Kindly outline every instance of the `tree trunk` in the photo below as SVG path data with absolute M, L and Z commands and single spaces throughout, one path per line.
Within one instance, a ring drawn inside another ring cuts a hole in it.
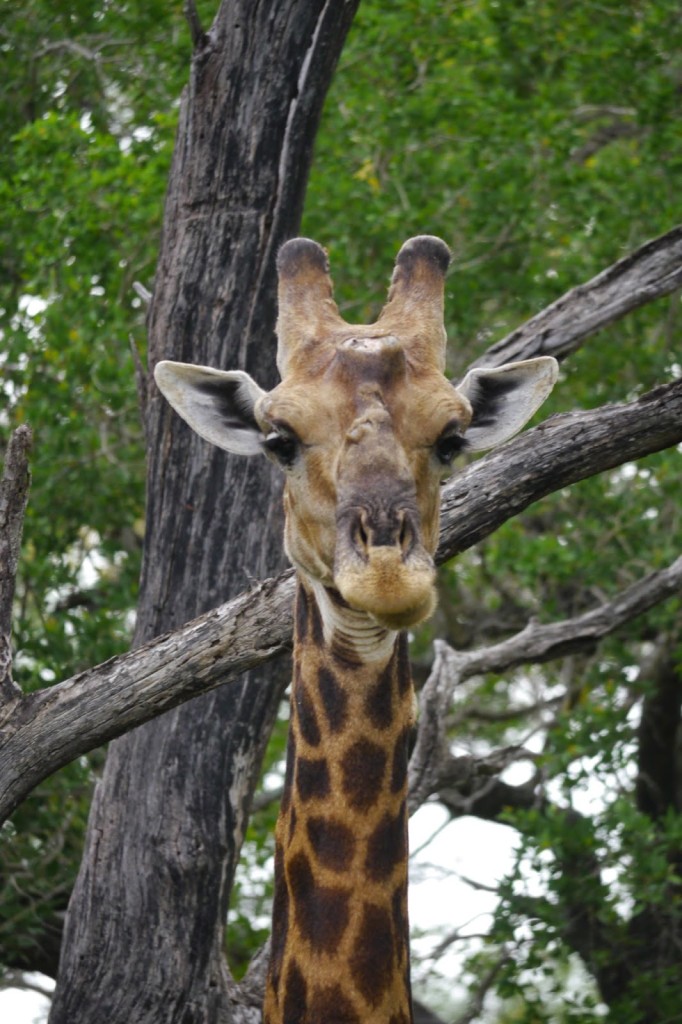
M 230 981 L 222 951 L 228 897 L 263 752 L 283 686 L 262 685 L 263 675 L 253 672 L 241 682 L 198 698 L 114 742 L 93 802 L 82 864 L 66 921 L 57 991 L 50 1018 L 52 1024 L 211 1022 L 237 1019 L 231 1008 Z M 359 0 L 284 0 L 278 3 L 224 2 L 209 33 L 203 34 L 194 12 L 191 18 L 195 47 L 189 86 L 184 95 L 165 214 L 164 232 L 149 320 L 149 367 L 162 357 L 248 370 L 267 389 L 274 381 L 275 257 L 279 245 L 298 230 L 314 137 L 324 96 Z M 135 645 L 173 628 L 243 590 L 249 577 L 270 574 L 282 567 L 279 479 L 266 460 L 231 458 L 192 435 L 152 388 L 146 410 L 149 467 L 147 525 Z

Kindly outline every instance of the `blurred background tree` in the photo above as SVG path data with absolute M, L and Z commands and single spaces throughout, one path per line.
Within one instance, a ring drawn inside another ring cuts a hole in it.
M 408 236 L 429 231 L 444 237 L 455 253 L 446 295 L 451 372 L 456 378 L 485 347 L 565 292 L 680 220 L 682 185 L 682 10 L 676 0 L 588 3 L 401 0 L 389 6 L 363 0 L 326 103 L 302 228 L 329 248 L 342 315 L 365 323 L 377 313 L 396 249 Z M 188 30 L 176 5 L 31 1 L 5 5 L 0 17 L 4 73 L 0 86 L 0 434 L 25 421 L 35 429 L 33 480 L 17 594 L 15 675 L 24 689 L 45 686 L 126 648 L 131 634 L 142 543 L 144 451 L 133 349 L 144 359 L 144 304 L 132 283 L 152 284 L 178 104 L 191 53 Z M 509 676 L 477 678 L 458 691 L 452 714 L 452 751 L 483 757 L 516 744 L 526 751 L 502 778 L 534 789 L 535 807 L 506 806 L 493 816 L 518 841 L 507 877 L 479 881 L 496 890 L 484 926 L 468 929 L 456 906 L 445 906 L 441 931 L 415 944 L 417 992 L 447 1019 L 533 1022 L 674 1020 L 682 1013 L 681 805 L 677 741 L 682 688 L 678 598 L 649 613 L 597 650 Z M 581 612 L 674 557 L 681 542 L 679 452 L 668 451 L 553 495 L 442 571 L 438 616 L 412 643 L 420 678 L 427 674 L 436 635 L 463 649 L 495 642 L 536 616 L 547 622 Z M 0 961 L 10 968 L 55 973 L 62 916 L 77 867 L 90 790 L 103 761 L 98 753 L 62 771 L 31 796 L 1 833 Z M 592 339 L 563 365 L 562 381 L 542 414 L 630 398 L 681 374 L 680 293 L 641 309 Z M 273 804 L 264 793 L 253 820 L 233 900 L 230 954 L 235 968 L 246 963 L 267 930 Z M 454 848 L 467 841 L 462 805 L 442 794 L 440 825 Z M 285 723 L 277 728 L 266 768 L 266 789 L 276 788 Z M 216 4 L 203 1 L 199 12 L 209 23 Z M 413 891 L 413 919 L 420 920 L 418 885 Z

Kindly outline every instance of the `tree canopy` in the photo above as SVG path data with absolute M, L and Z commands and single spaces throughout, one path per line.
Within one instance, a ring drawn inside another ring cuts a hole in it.
M 534 666 L 500 661 L 465 672 L 443 646 L 433 664 L 436 637 L 467 656 L 519 633 L 533 619 L 544 625 L 578 618 L 673 562 L 680 548 L 680 452 L 674 446 L 556 490 L 441 569 L 439 613 L 412 641 L 418 681 L 450 695 L 443 711 L 449 775 L 436 779 L 428 798 L 440 806 L 454 845 L 466 815 L 500 822 L 518 838 L 513 868 L 499 883 L 486 937 L 473 939 L 454 906 L 444 916 L 442 933 L 419 940 L 415 968 L 419 997 L 448 1020 L 595 1022 L 605 1013 L 622 1024 L 679 1016 L 682 828 L 677 740 L 682 686 L 679 595 L 660 603 L 597 643 L 593 638 Z M 303 231 L 329 248 L 341 311 L 349 320 L 371 321 L 399 244 L 413 233 L 438 233 L 455 252 L 446 298 L 452 377 L 545 306 L 678 223 L 682 188 L 682 19 L 675 1 L 565 4 L 552 0 L 401 1 L 389 6 L 362 0 L 326 104 L 304 214 Z M 127 649 L 132 629 L 143 529 L 145 441 L 140 416 L 145 338 L 145 287 L 151 289 L 179 101 L 191 53 L 189 28 L 173 5 L 31 3 L 4 9 L 0 37 L 6 70 L 0 88 L 4 144 L 0 150 L 0 429 L 4 446 L 13 427 L 28 422 L 34 431 L 33 476 L 14 611 L 14 676 L 25 692 L 40 689 Z M 61 918 L 77 867 L 89 796 L 103 760 L 98 751 L 73 763 L 35 790 L 5 825 L 0 840 L 4 913 L 0 928 L 0 961 L 10 969 L 55 971 Z M 606 327 L 563 360 L 561 380 L 542 415 L 635 400 L 681 376 L 679 289 Z M 233 899 L 228 952 L 237 971 L 266 935 L 273 804 L 268 796 L 281 769 L 285 722 L 274 733 Z M 197 13 L 208 25 L 215 5 L 203 2 Z

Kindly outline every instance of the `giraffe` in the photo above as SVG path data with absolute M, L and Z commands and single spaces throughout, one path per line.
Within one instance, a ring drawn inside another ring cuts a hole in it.
M 326 251 L 304 237 L 287 242 L 278 253 L 278 385 L 267 394 L 245 373 L 164 361 L 155 367 L 157 385 L 174 408 L 203 439 L 237 454 L 264 453 L 285 472 L 285 549 L 297 572 L 291 712 L 284 791 L 277 825 L 271 957 L 264 1004 L 264 1024 L 411 1024 L 407 896 L 407 759 L 415 705 L 408 659 L 406 630 L 427 618 L 435 606 L 434 561 L 439 521 L 439 488 L 458 453 L 496 446 L 521 428 L 549 394 L 557 377 L 557 362 L 548 356 L 470 372 L 456 388 L 445 376 L 444 281 L 451 254 L 443 240 L 425 234 L 406 241 L 398 254 L 386 304 L 374 325 L 350 325 L 343 320 L 334 301 Z

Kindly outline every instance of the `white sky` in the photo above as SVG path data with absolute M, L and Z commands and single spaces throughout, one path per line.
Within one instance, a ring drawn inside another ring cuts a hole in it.
M 0 992 L 0 1020 L 5 1024 L 43 1024 L 47 1019 L 47 1014 L 49 1010 L 49 1000 L 35 991 L 8 989 Z M 33 975 L 40 986 L 47 988 L 53 985 L 52 980 L 40 975 Z

